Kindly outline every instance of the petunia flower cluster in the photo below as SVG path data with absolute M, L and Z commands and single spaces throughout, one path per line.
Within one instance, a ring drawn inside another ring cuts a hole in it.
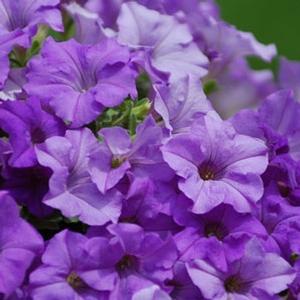
M 275 45 L 262 45 L 251 33 L 240 31 L 221 19 L 217 4 L 211 0 L 0 0 L 0 279 L 0 298 L 6 300 L 259 300 L 300 299 L 300 64 L 278 56 Z M 269 66 L 272 60 L 279 62 L 278 71 L 253 69 L 249 56 L 254 56 Z

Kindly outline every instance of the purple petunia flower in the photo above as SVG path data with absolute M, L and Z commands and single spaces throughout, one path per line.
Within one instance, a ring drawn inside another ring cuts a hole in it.
M 299 242 L 300 234 L 300 205 L 294 200 L 297 200 L 297 189 L 293 190 L 288 187 L 284 182 L 285 178 L 283 170 L 277 171 L 278 167 L 271 166 L 265 175 L 272 174 L 273 179 L 266 183 L 265 194 L 261 200 L 259 208 L 261 221 L 264 225 L 269 235 L 269 244 L 283 257 L 287 260 L 292 262 L 294 255 L 300 255 L 300 246 Z
M 179 78 L 184 77 L 189 74 L 193 74 L 200 78 L 206 74 L 204 67 L 207 62 L 206 58 L 193 42 L 193 38 L 185 24 L 181 24 L 173 17 L 161 14 L 156 11 L 148 9 L 137 3 L 129 2 L 122 5 L 121 11 L 117 21 L 119 29 L 118 36 L 118 40 L 122 43 L 136 50 L 140 50 L 142 54 L 142 58 L 140 62 L 149 74 L 155 77 L 155 73 L 162 72 L 170 74 L 172 81 Z
M 0 0 L 0 65 L 1 69 L 0 82 L 0 88 L 1 90 L 7 78 L 7 74 L 9 73 L 9 62 L 8 55 L 12 48 L 16 45 L 26 48 L 30 46 L 31 38 L 36 34 L 39 24 L 46 24 L 58 31 L 63 31 L 63 27 L 61 14 L 57 7 L 59 3 L 59 0 Z
M 200 289 L 205 299 L 221 300 L 230 298 L 233 299 L 255 299 L 266 300 L 270 299 L 269 297 L 285 290 L 295 277 L 295 272 L 289 264 L 281 257 L 274 253 L 269 253 L 265 251 L 257 240 L 253 238 L 247 245 L 243 256 L 239 259 L 231 262 L 226 259 L 226 253 L 222 253 L 222 249 L 220 249 L 220 260 L 223 254 L 225 258 L 224 265 L 217 265 L 203 259 L 197 259 L 187 264 L 187 269 L 190 276 L 195 285 Z
M 59 0 L 0 0 L 0 34 L 17 31 L 20 30 L 27 38 L 31 38 L 35 34 L 37 30 L 37 25 L 42 24 L 46 24 L 53 28 L 54 30 L 59 31 L 63 31 L 63 26 L 60 12 L 58 8 Z
M 265 140 L 267 147 L 268 145 L 271 160 L 277 156 L 281 155 L 290 154 L 293 159 L 300 159 L 300 145 L 299 141 L 300 133 L 300 122 L 299 118 L 300 110 L 300 104 L 294 100 L 293 93 L 289 90 L 281 90 L 272 94 L 266 99 L 262 103 L 257 112 L 252 110 L 243 110 L 233 117 L 232 122 L 237 131 L 242 134 L 259 138 Z
M 64 299 L 99 299 L 104 300 L 108 299 L 108 292 L 112 283 L 108 277 L 103 277 L 104 273 L 97 272 L 97 263 L 89 257 L 89 253 L 85 247 L 88 241 L 86 237 L 80 234 L 67 231 L 62 231 L 50 240 L 41 259 L 41 265 L 34 271 L 30 274 L 30 294 L 33 300 Z
M 146 177 L 138 177 L 130 175 L 130 186 L 127 192 L 124 203 L 123 201 L 122 213 L 118 222 L 136 224 L 142 227 L 146 232 L 156 232 L 163 236 L 170 233 L 178 232 L 180 228 L 174 221 L 170 209 L 170 205 L 171 199 L 176 198 L 177 196 L 172 182 L 162 182 Z
M 65 130 L 65 126 L 61 120 L 46 111 L 41 102 L 38 99 L 32 98 L 25 101 L 8 101 L 0 105 L 0 126 L 5 132 L 9 134 L 9 138 L 12 148 L 12 154 L 9 160 L 9 164 L 15 167 L 29 167 L 34 166 L 37 162 L 36 155 L 34 149 L 34 145 L 42 143 L 49 137 L 63 135 Z
M 164 282 L 168 279 L 172 279 L 173 274 L 172 269 L 177 257 L 177 250 L 174 241 L 170 236 L 163 240 L 155 233 L 145 233 L 141 227 L 133 224 L 108 225 L 108 230 L 112 236 L 109 241 L 100 237 L 91 238 L 88 247 L 94 258 L 94 261 L 98 262 L 98 272 L 110 280 L 111 284 L 111 299 L 119 299 L 121 298 L 125 300 L 134 299 L 140 294 L 142 290 L 159 286 L 163 288 Z
M 226 203 L 231 205 L 239 212 L 250 212 L 252 205 L 261 198 L 263 191 L 262 181 L 260 176 L 266 169 L 268 160 L 265 147 L 263 141 L 246 136 L 238 134 L 228 122 L 224 122 L 215 113 L 209 113 L 196 121 L 189 132 L 176 135 L 169 140 L 162 148 L 163 155 L 165 160 L 176 172 L 181 178 L 178 185 L 187 197 L 193 200 L 192 212 L 197 213 L 205 213 L 222 203 Z
M 39 165 L 33 167 L 21 168 L 14 168 L 9 166 L 5 159 L 5 163 L 2 167 L 1 175 L 4 181 L 0 185 L 1 189 L 8 191 L 12 196 L 19 204 L 28 207 L 29 212 L 39 217 L 48 216 L 53 210 L 52 208 L 44 204 L 42 201 L 44 197 L 48 191 L 48 182 L 51 174 L 51 170 L 43 167 Z
M 154 100 L 154 107 L 156 111 L 163 118 L 165 127 L 174 133 L 180 132 L 190 127 L 193 122 L 198 116 L 211 110 L 210 102 L 208 102 L 199 82 L 195 78 L 188 76 L 169 85 L 165 84 L 156 84 L 154 87 L 156 94 Z
M 257 41 L 251 33 L 239 31 L 234 27 L 220 20 L 218 8 L 214 1 L 205 1 L 190 0 L 186 1 L 174 0 L 140 0 L 139 3 L 150 9 L 156 10 L 161 13 L 174 16 L 179 22 L 187 25 L 194 41 L 208 58 L 210 62 L 208 66 L 209 72 L 209 78 L 215 79 L 222 75 L 226 71 L 228 67 L 231 68 L 231 64 L 240 59 L 249 55 L 257 56 L 266 61 L 271 61 L 276 54 L 276 47 L 273 45 L 264 45 Z
M 65 8 L 72 17 L 74 21 L 75 27 L 76 29 L 74 38 L 79 42 L 85 44 L 95 44 L 106 38 L 105 37 L 102 21 L 96 13 L 92 12 L 76 3 L 73 2 L 65 6 Z
M 28 94 L 37 96 L 43 99 L 47 99 L 57 115 L 65 121 L 70 122 L 73 127 L 78 127 L 93 121 L 105 107 L 112 107 L 118 105 L 128 96 L 136 97 L 135 80 L 135 75 L 134 71 L 130 69 L 129 62 L 130 57 L 127 49 L 121 46 L 113 39 L 106 39 L 93 46 L 82 45 L 74 40 L 58 43 L 50 38 L 45 43 L 40 57 L 31 61 L 27 75 L 28 79 L 25 89 Z
M 133 142 L 125 129 L 119 127 L 103 128 L 99 133 L 105 141 L 99 145 L 98 150 L 93 153 L 90 157 L 89 166 L 89 171 L 93 181 L 102 193 L 106 193 L 110 189 L 114 187 L 126 174 L 130 170 L 137 176 L 147 176 L 155 178 L 157 180 L 161 179 L 168 180 L 172 174 L 168 167 L 163 160 L 159 148 L 162 142 L 162 133 L 161 128 L 156 125 L 153 117 L 148 117 L 142 124 L 138 126 L 136 136 Z
M 219 9 L 214 1 L 206 0 L 199 1 L 195 0 L 179 1 L 181 0 L 140 0 L 139 2 L 148 8 L 156 10 L 162 13 L 172 15 L 182 23 L 187 24 L 194 40 L 203 52 L 210 60 L 209 69 L 209 75 L 214 78 L 219 76 L 237 59 L 250 55 L 258 56 L 264 60 L 269 61 L 276 55 L 276 47 L 273 45 L 264 45 L 258 42 L 251 33 L 239 31 L 233 26 L 226 23 L 220 19 Z
M 282 155 L 273 160 L 269 166 L 263 177 L 264 182 L 265 186 L 265 190 L 266 194 L 270 194 L 275 195 L 281 197 L 283 202 L 293 207 L 297 207 L 300 206 L 300 166 L 299 161 L 295 161 L 287 155 Z
M 104 27 L 108 27 L 114 29 L 116 29 L 116 21 L 118 16 L 120 12 L 120 8 L 123 1 L 124 0 L 113 0 L 109 1 L 103 0 L 88 0 L 85 5 L 86 8 L 99 16 L 103 22 Z
M 9 300 L 291 300 L 299 298 L 300 290 L 300 144 L 299 63 L 281 58 L 277 77 L 269 70 L 256 70 L 247 56 L 256 56 L 269 64 L 276 54 L 276 46 L 260 44 L 251 33 L 243 32 L 223 21 L 215 0 L 0 0 L 0 299 Z
M 179 20 L 182 19 L 182 13 L 189 14 L 193 14 L 199 11 L 202 13 L 212 15 L 210 16 L 219 17 L 218 8 L 213 0 L 200 0 L 202 1 L 194 0 L 183 1 L 177 0 L 136 0 L 137 3 L 149 9 L 157 11 L 163 14 L 175 15 L 177 18 L 176 14 L 180 15 Z M 115 30 L 117 27 L 116 23 L 118 17 L 120 13 L 122 3 L 134 2 L 130 0 L 113 0 L 109 1 L 101 0 L 88 0 L 86 1 L 81 1 L 83 6 L 90 11 L 97 14 L 101 20 L 103 20 L 104 27 L 109 28 Z
M 211 16 L 201 13 L 191 14 L 187 21 L 189 25 L 194 37 L 202 51 L 206 54 L 210 61 L 209 68 L 209 75 L 214 78 L 217 77 L 225 71 L 228 66 L 237 59 L 251 55 L 257 56 L 266 61 L 271 61 L 276 55 L 276 47 L 273 45 L 264 45 L 258 42 L 252 33 L 244 32 L 238 30 L 233 26 Z
M 273 81 L 273 75 L 271 71 L 267 70 L 262 70 L 258 71 L 250 69 L 245 59 L 237 59 L 228 66 L 224 72 L 218 76 L 216 90 L 209 94 L 208 97 L 216 111 L 220 114 L 222 118 L 226 119 L 238 112 L 242 109 L 255 107 L 259 106 L 264 99 L 270 94 L 275 91 L 275 85 Z
M 204 300 L 199 288 L 193 284 L 193 283 L 187 271 L 185 263 L 181 262 L 176 262 L 176 263 L 173 269 L 174 271 L 174 278 L 165 282 L 167 287 L 170 287 L 171 291 L 170 292 L 172 299 L 181 300 L 187 300 L 185 299 L 194 300 Z
M 300 101 L 300 80 L 299 82 L 300 75 L 300 63 L 295 61 L 290 61 L 284 58 L 281 58 L 280 62 L 279 77 L 279 86 L 284 89 L 292 89 L 298 102 Z
M 97 149 L 97 141 L 89 129 L 86 128 L 81 130 L 67 131 L 65 137 L 54 137 L 47 139 L 45 143 L 36 146 L 37 157 L 40 164 L 51 169 L 53 173 L 49 182 L 49 191 L 44 199 L 44 203 L 54 208 L 58 209 L 67 217 L 77 217 L 82 221 L 90 225 L 102 225 L 110 221 L 116 222 L 120 214 L 121 206 L 121 194 L 113 190 L 104 195 L 98 190 L 96 185 L 92 182 L 88 172 L 88 157 L 94 153 Z
M 110 237 L 95 237 L 89 239 L 79 234 L 66 231 L 61 232 L 50 241 L 42 258 L 42 265 L 30 275 L 30 287 L 33 300 L 38 299 L 45 300 L 51 297 L 59 297 L 59 299 L 97 299 L 157 299 L 170 299 L 160 288 L 159 284 L 163 283 L 165 279 L 172 276 L 172 266 L 176 258 L 176 248 L 171 239 L 164 241 L 155 234 L 146 234 L 139 226 L 128 224 L 108 226 Z M 61 253 L 60 258 L 57 258 L 57 253 Z
M 36 255 L 40 254 L 43 248 L 43 241 L 36 231 L 19 216 L 19 210 L 13 198 L 9 197 L 6 192 L 1 191 L 0 194 L 0 271 L 0 294 L 8 297 L 23 283 L 26 273 L 34 259 Z
M 268 235 L 266 230 L 260 221 L 251 214 L 245 214 L 237 213 L 230 205 L 220 205 L 206 214 L 200 215 L 196 215 L 188 211 L 191 201 L 183 197 L 179 197 L 175 204 L 173 215 L 176 222 L 185 228 L 174 237 L 178 248 L 180 252 L 180 260 L 188 261 L 192 259 L 199 258 L 201 252 L 210 245 L 210 239 L 216 239 L 222 243 L 227 252 L 227 256 L 231 259 L 238 257 L 244 250 L 244 248 L 248 241 L 254 236 L 264 238 L 266 239 Z

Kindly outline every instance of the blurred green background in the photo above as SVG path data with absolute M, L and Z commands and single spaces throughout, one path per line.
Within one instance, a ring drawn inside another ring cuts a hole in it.
M 221 14 L 224 20 L 234 25 L 241 30 L 253 32 L 258 40 L 264 43 L 275 43 L 277 47 L 279 54 L 287 57 L 292 60 L 300 60 L 300 0 L 217 0 L 220 6 Z

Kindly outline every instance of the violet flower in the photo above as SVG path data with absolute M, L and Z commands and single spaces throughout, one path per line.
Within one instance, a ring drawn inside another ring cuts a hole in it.
M 67 231 L 62 231 L 50 240 L 41 259 L 41 265 L 30 274 L 30 293 L 32 300 L 63 299 L 108 299 L 108 292 L 111 288 L 112 283 L 108 277 L 103 277 L 104 274 L 97 273 L 95 268 L 96 264 L 89 256 L 89 252 L 85 249 L 88 239 L 84 236 L 80 234 Z M 94 270 L 93 277 L 88 275 Z M 103 279 L 106 281 L 103 286 Z
M 156 11 L 148 9 L 134 2 L 129 2 L 122 5 L 121 11 L 117 21 L 119 29 L 118 36 L 120 43 L 124 44 L 131 48 L 142 52 L 142 57 L 141 62 L 150 75 L 156 76 L 158 72 L 170 73 L 171 81 L 185 76 L 189 74 L 193 74 L 199 78 L 206 74 L 204 67 L 207 62 L 206 58 L 193 42 L 193 38 L 185 24 L 181 24 L 173 17 L 161 14 Z
M 74 37 L 78 42 L 85 44 L 95 44 L 99 42 L 103 39 L 105 39 L 105 35 L 104 33 L 102 21 L 97 14 L 85 8 L 74 2 L 71 3 L 65 6 L 65 9 L 74 20 L 75 28 L 76 33 Z
M 92 121 L 102 112 L 105 107 L 111 107 L 116 106 L 122 102 L 126 97 L 130 95 L 134 98 L 136 94 L 135 83 L 135 75 L 129 64 L 130 56 L 128 50 L 124 47 L 120 46 L 114 39 L 106 39 L 93 46 L 82 45 L 74 40 L 58 43 L 50 38 L 44 44 L 40 57 L 32 60 L 29 65 L 28 78 L 28 83 L 24 86 L 27 93 L 49 101 L 50 106 L 54 109 L 55 113 L 66 122 L 70 122 L 73 127 L 79 127 Z
M 232 205 L 239 212 L 250 212 L 252 207 L 261 197 L 263 193 L 263 186 L 260 176 L 266 169 L 268 160 L 265 147 L 263 141 L 244 135 L 237 134 L 231 125 L 227 122 L 220 120 L 218 116 L 212 113 L 208 113 L 197 121 L 188 133 L 182 133 L 171 137 L 162 148 L 163 156 L 165 160 L 180 178 L 178 185 L 181 191 L 188 197 L 193 200 L 192 212 L 197 213 L 205 213 L 222 203 L 226 203 Z
M 266 252 L 256 239 L 249 241 L 243 256 L 239 259 L 232 262 L 226 262 L 223 267 L 209 263 L 207 260 L 199 259 L 191 262 L 187 264 L 187 269 L 190 276 L 195 285 L 200 289 L 205 299 L 223 300 L 230 298 L 235 300 L 242 299 L 253 299 L 268 300 L 270 296 L 277 294 L 285 290 L 295 277 L 295 273 L 291 266 L 282 258 L 276 254 Z M 255 297 L 258 293 L 262 296 L 259 298 Z M 224 253 L 225 257 L 226 260 L 226 253 Z
M 207 112 L 212 109 L 197 79 L 191 76 L 187 76 L 169 85 L 165 84 L 158 84 L 154 85 L 155 94 L 154 103 L 154 107 L 156 111 L 163 119 L 165 127 L 174 133 L 178 133 L 187 129 L 191 126 L 194 120 L 200 115 Z
M 256 237 L 267 239 L 268 234 L 264 226 L 257 218 L 250 214 L 245 214 L 237 213 L 230 205 L 220 205 L 204 215 L 196 215 L 188 211 L 189 203 L 184 197 L 178 197 L 178 200 L 175 202 L 173 216 L 177 223 L 181 225 L 184 229 L 175 235 L 175 240 L 180 253 L 180 260 L 187 261 L 192 259 L 199 258 L 200 253 L 210 245 L 210 239 L 215 239 L 219 241 L 226 250 L 228 258 L 233 259 L 239 256 L 244 250 L 246 244 L 251 238 Z
M 300 156 L 300 145 L 299 141 L 300 131 L 300 121 L 298 117 L 300 112 L 300 104 L 295 101 L 292 91 L 288 90 L 280 90 L 267 97 L 261 104 L 257 111 L 251 110 L 242 110 L 232 118 L 232 123 L 239 133 L 244 134 L 262 139 L 264 139 L 269 149 L 269 156 L 271 160 L 277 156 L 288 154 L 294 159 L 298 160 Z
M 1 68 L 0 83 L 0 89 L 2 88 L 7 78 L 9 71 L 9 60 L 8 55 L 15 45 L 27 48 L 29 47 L 33 36 L 37 33 L 38 25 L 45 24 L 57 31 L 63 31 L 63 27 L 61 14 L 58 8 L 59 0 L 24 0 L 20 1 L 10 0 L 0 0 L 0 64 Z
M 0 293 L 1 293 L 8 297 L 23 283 L 26 273 L 34 259 L 43 249 L 43 243 L 42 239 L 34 229 L 19 216 L 19 210 L 13 198 L 9 197 L 6 192 L 0 191 L 0 206 L 1 210 L 0 219 L 0 268 Z
M 89 170 L 92 179 L 102 193 L 105 193 L 116 185 L 126 174 L 130 170 L 138 176 L 147 176 L 155 178 L 157 180 L 167 180 L 173 176 L 172 172 L 165 163 L 162 158 L 159 148 L 162 142 L 162 131 L 155 123 L 153 117 L 148 117 L 143 123 L 138 126 L 135 138 L 134 137 L 133 143 L 127 131 L 121 127 L 103 128 L 99 133 L 105 141 L 99 145 L 97 150 L 90 156 L 89 166 Z
M 279 84 L 280 88 L 293 90 L 293 91 L 298 102 L 300 99 L 300 86 L 299 82 L 300 70 L 300 66 L 299 62 L 294 61 L 290 61 L 284 58 L 281 58 L 280 62 L 279 77 Z
M 47 139 L 45 143 L 36 146 L 36 153 L 40 164 L 51 169 L 53 173 L 49 181 L 49 191 L 44 199 L 44 203 L 54 208 L 58 209 L 67 217 L 77 217 L 82 221 L 90 225 L 102 225 L 110 221 L 116 222 L 120 214 L 121 206 L 121 194 L 114 190 L 104 195 L 98 190 L 96 185 L 92 182 L 87 169 L 89 156 L 97 150 L 97 140 L 87 128 L 81 130 L 67 131 L 65 137 L 54 137 Z
M 36 155 L 34 150 L 34 146 L 44 142 L 48 137 L 63 135 L 65 130 L 65 126 L 61 120 L 51 114 L 44 108 L 42 103 L 37 98 L 32 98 L 25 101 L 10 101 L 0 104 L 0 126 L 9 136 L 9 140 L 12 147 L 12 155 L 9 160 L 9 164 L 15 167 L 30 167 L 36 165 L 37 163 Z
M 53 28 L 54 30 L 59 31 L 63 31 L 63 27 L 62 23 L 61 14 L 58 8 L 59 0 L 26 0 L 22 1 L 6 0 L 0 0 L 0 34 L 17 31 L 20 30 L 27 38 L 31 38 L 35 34 L 37 29 L 37 25 L 42 24 L 46 24 Z
M 109 242 L 100 237 L 91 238 L 88 247 L 89 251 L 93 253 L 94 261 L 98 262 L 98 272 L 102 273 L 114 283 L 111 290 L 111 295 L 112 299 L 117 299 L 121 298 L 125 300 L 135 299 L 136 295 L 146 288 L 151 289 L 158 286 L 163 287 L 165 280 L 172 279 L 173 274 L 172 269 L 177 257 L 177 250 L 171 235 L 163 240 L 155 233 L 144 233 L 142 228 L 133 224 L 108 225 L 108 230 L 112 236 Z

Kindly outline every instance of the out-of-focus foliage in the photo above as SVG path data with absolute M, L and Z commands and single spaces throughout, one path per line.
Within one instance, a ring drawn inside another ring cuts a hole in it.
M 299 37 L 300 21 L 300 0 L 221 0 L 217 0 L 220 6 L 223 19 L 236 26 L 241 30 L 253 32 L 257 38 L 259 40 L 264 43 L 275 43 L 278 49 L 279 54 L 287 57 L 292 60 L 300 60 L 300 41 Z

